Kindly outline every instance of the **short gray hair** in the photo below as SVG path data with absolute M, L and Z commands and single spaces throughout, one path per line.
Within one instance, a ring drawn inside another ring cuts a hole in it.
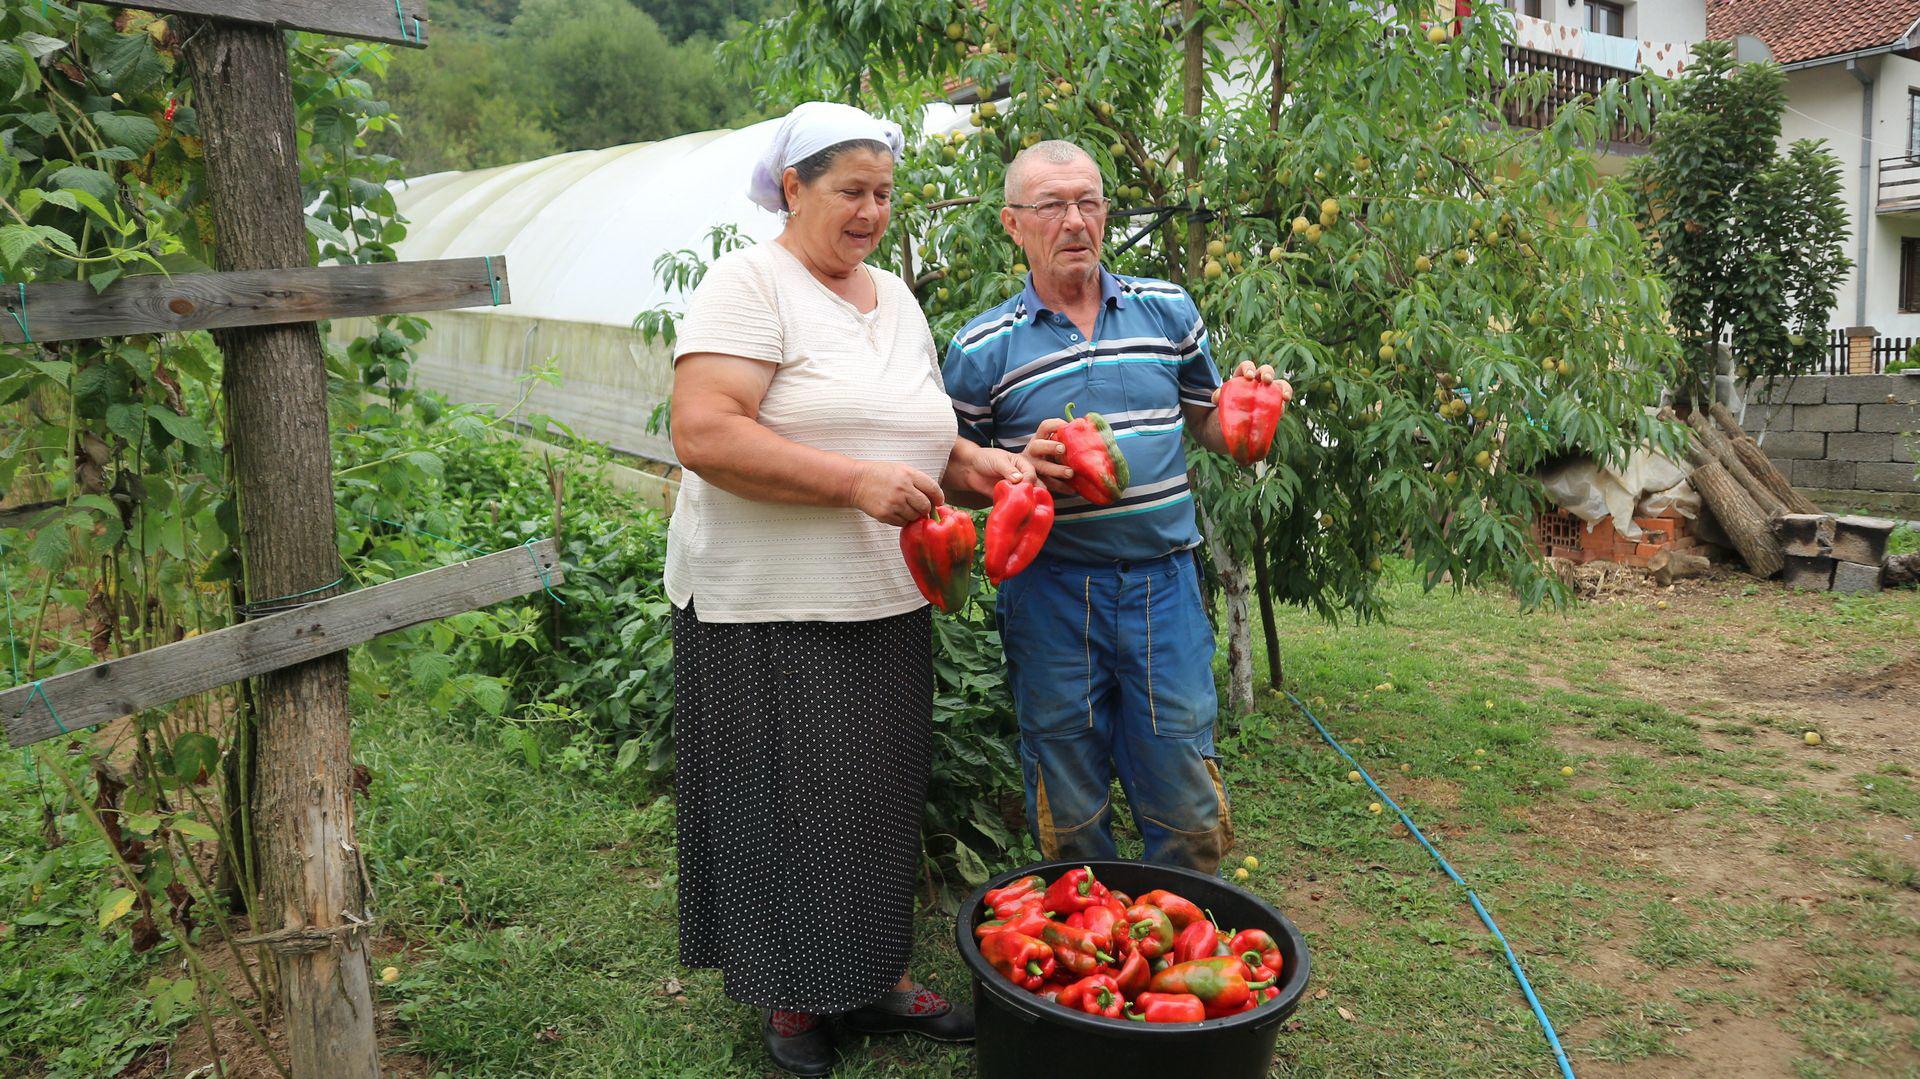
M 1034 163 L 1064 164 L 1078 160 L 1085 160 L 1093 165 L 1098 175 L 1098 162 L 1085 150 L 1070 140 L 1054 139 L 1039 142 L 1020 151 L 1008 165 L 1004 175 L 1003 198 L 1010 204 L 1018 197 L 1024 197 L 1024 187 L 1027 175 Z

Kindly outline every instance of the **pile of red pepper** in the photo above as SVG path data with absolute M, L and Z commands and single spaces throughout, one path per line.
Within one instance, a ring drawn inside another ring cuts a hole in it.
M 1161 1023 L 1195 1022 L 1249 1011 L 1276 998 L 1283 957 L 1272 935 L 1261 929 L 1223 930 L 1194 903 L 1166 890 L 1154 890 L 1134 899 L 1099 882 L 1088 867 L 1068 871 L 1049 884 L 1037 875 L 1024 877 L 985 895 L 986 919 L 975 928 L 981 954 L 992 967 L 1019 987 L 1074 1010 L 1108 1018 Z

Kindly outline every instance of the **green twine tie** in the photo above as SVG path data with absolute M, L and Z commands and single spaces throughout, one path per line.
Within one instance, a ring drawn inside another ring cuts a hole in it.
M 414 28 L 410 37 L 407 25 L 407 18 L 402 9 L 401 0 L 395 0 L 395 10 L 403 43 L 410 42 L 416 44 L 424 44 L 424 31 L 418 18 L 413 19 Z
M 562 606 L 566 606 L 563 599 L 556 594 L 551 585 L 550 575 L 546 567 L 540 563 L 536 552 L 533 551 L 533 544 L 538 540 L 529 538 L 523 545 L 533 559 L 540 576 L 543 588 L 549 597 Z
M 24 283 L 17 283 L 18 301 L 17 307 L 9 311 L 20 330 L 23 337 L 23 343 L 33 344 L 28 322 L 26 307 L 26 296 Z
M 33 683 L 27 702 L 29 706 L 37 696 L 62 734 L 71 734 L 54 707 L 51 701 L 44 692 L 44 681 L 38 680 Z
M 488 281 L 491 291 L 491 301 L 493 306 L 500 306 L 500 282 L 491 269 L 491 256 L 483 256 Z

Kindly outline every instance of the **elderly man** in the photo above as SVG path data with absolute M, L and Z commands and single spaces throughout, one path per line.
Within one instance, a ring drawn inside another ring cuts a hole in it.
M 1217 700 L 1211 666 L 1214 644 L 1192 551 L 1200 542 L 1181 432 L 1212 451 L 1225 453 L 1215 402 L 1221 384 L 1196 305 L 1183 289 L 1166 281 L 1113 275 L 1100 265 L 1108 205 L 1097 163 L 1073 143 L 1049 140 L 1022 151 L 1007 168 L 1001 222 L 1032 268 L 1024 291 L 973 319 L 949 347 L 943 374 L 966 438 L 1026 454 L 1058 498 L 1056 525 L 1038 561 L 1000 588 L 997 610 L 1021 731 L 1020 749 L 1029 824 L 1045 857 L 1077 860 L 1115 857 L 1110 788 L 1116 774 L 1126 793 L 1150 861 L 1215 871 L 1233 835 L 1213 737 Z M 1130 484 L 1115 503 L 1100 507 L 1073 495 L 1057 432 L 1067 405 L 1106 416 L 1130 467 Z M 1239 372 L 1272 381 L 1272 368 L 1247 363 Z

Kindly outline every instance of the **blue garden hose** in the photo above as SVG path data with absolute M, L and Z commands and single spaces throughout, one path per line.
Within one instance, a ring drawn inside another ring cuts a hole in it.
M 1404 810 L 1388 795 L 1365 769 L 1330 734 L 1303 702 L 1291 692 L 1282 692 L 1306 716 L 1323 739 L 1353 767 L 1380 799 L 1396 813 L 1404 824 L 1453 882 L 1465 890 L 1471 906 L 1502 948 L 1507 962 L 1542 1029 L 1565 1079 L 1574 1079 L 1574 1072 L 1552 1024 L 1508 942 L 1473 890 L 1423 834 Z

